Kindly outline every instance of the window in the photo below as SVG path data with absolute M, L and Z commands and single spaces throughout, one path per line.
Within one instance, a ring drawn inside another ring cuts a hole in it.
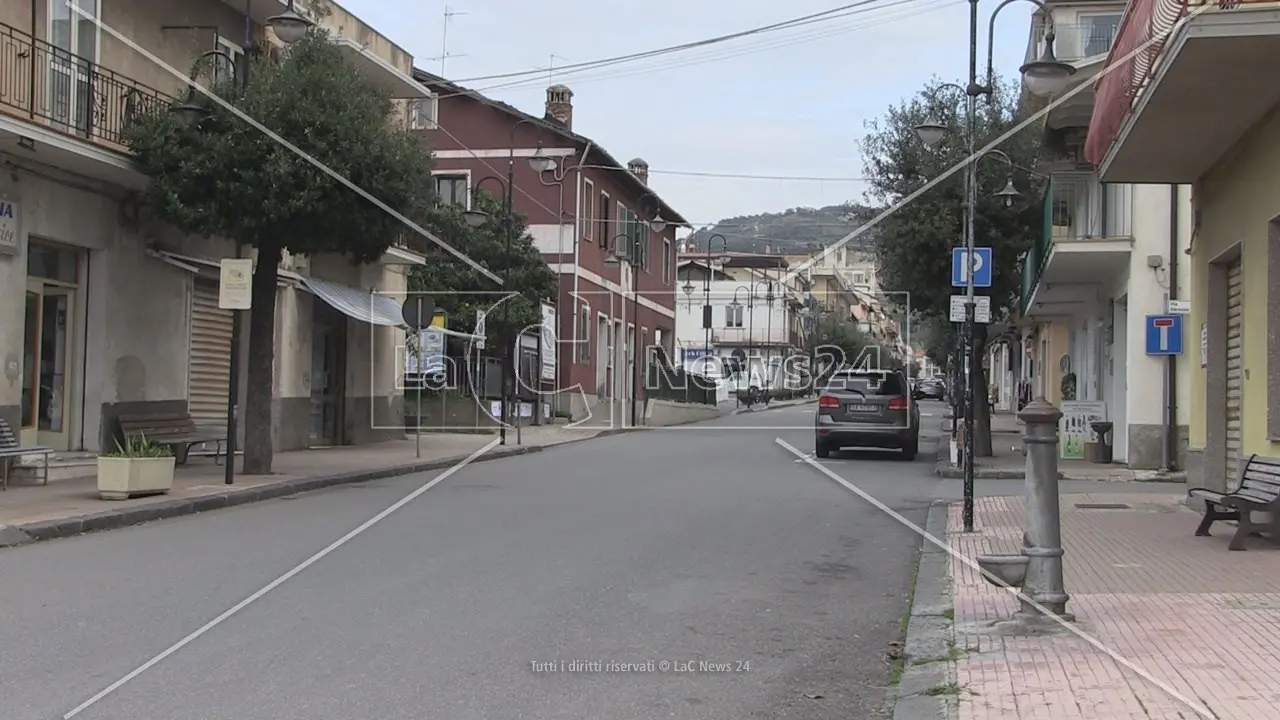
M 744 309 L 742 305 L 730 305 L 725 307 L 725 328 L 739 328 L 743 327 Z
M 599 222 L 599 239 L 602 249 L 607 251 L 612 249 L 613 245 L 613 227 L 610 222 L 612 215 L 611 211 L 612 207 L 610 196 L 606 193 L 601 193 L 598 206 L 599 208 L 598 216 Z
M 1122 16 L 1121 12 L 1091 15 L 1079 15 L 1082 57 L 1091 57 L 1108 53 L 1115 39 Z
M 663 239 L 662 254 L 662 281 L 665 286 L 671 284 L 671 279 L 673 262 L 672 253 L 671 241 L 667 239 Z
M 439 98 L 434 93 L 429 97 L 410 101 L 408 105 L 408 122 L 410 130 L 433 130 L 438 129 Z
M 639 244 L 638 248 L 637 263 L 642 270 L 646 273 L 650 271 L 651 240 L 651 231 L 647 221 L 641 219 L 637 216 L 633 216 L 636 232 Z
M 580 309 L 580 315 L 578 331 L 578 358 L 580 363 L 588 363 L 591 357 L 590 348 L 591 324 L 590 305 L 583 305 Z
M 592 239 L 595 216 L 596 201 L 594 184 L 590 180 L 583 178 L 582 196 L 581 205 L 582 209 L 581 224 L 581 238 L 588 241 Z
M 853 272 L 853 283 L 858 285 L 865 284 L 866 280 L 865 274 L 862 272 Z
M 619 240 L 624 236 L 630 239 L 630 230 L 628 217 L 630 213 L 624 204 L 619 201 L 616 205 L 615 223 L 610 236 L 612 238 L 610 242 L 611 249 L 629 252 L 629 246 L 620 248 L 616 247 Z
M 236 68 L 244 63 L 243 49 L 241 45 L 220 36 L 217 39 L 217 50 L 230 56 L 230 60 L 221 54 L 212 56 L 213 64 L 213 80 L 215 85 L 234 82 L 236 74 Z
M 465 208 L 469 207 L 468 187 L 468 177 L 464 174 L 437 174 L 435 178 L 437 196 L 442 204 L 450 204 L 459 205 Z

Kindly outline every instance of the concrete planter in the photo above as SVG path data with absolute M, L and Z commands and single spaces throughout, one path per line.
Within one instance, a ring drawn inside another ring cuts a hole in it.
M 99 457 L 97 461 L 98 465 L 97 482 L 100 498 L 108 500 L 121 500 L 149 495 L 166 494 L 172 489 L 175 469 L 175 457 Z

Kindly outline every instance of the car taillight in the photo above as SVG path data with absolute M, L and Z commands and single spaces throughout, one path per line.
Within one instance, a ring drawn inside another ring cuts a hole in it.
M 830 409 L 835 409 L 840 407 L 839 399 L 833 396 L 825 395 L 819 398 L 819 408 Z
M 888 403 L 888 409 L 893 410 L 906 410 L 908 405 L 907 398 L 899 396 L 890 399 Z

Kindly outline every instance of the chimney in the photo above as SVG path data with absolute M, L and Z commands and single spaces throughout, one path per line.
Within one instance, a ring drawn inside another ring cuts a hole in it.
M 647 185 L 649 170 L 649 166 L 647 162 L 640 158 L 633 158 L 627 165 L 628 170 L 644 184 Z
M 573 111 L 572 102 L 573 92 L 565 85 L 557 84 L 548 87 L 546 94 L 545 119 L 560 125 L 572 132 L 572 117 Z

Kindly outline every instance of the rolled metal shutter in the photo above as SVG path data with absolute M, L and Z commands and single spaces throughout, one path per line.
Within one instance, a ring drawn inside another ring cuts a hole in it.
M 1226 480 L 1228 488 L 1235 488 L 1238 478 L 1238 470 L 1242 447 L 1243 350 L 1242 310 L 1243 306 L 1242 266 L 1238 260 L 1228 268 L 1227 293 L 1226 411 Z
M 198 426 L 222 427 L 226 426 L 227 401 L 230 373 L 230 353 L 233 323 L 231 311 L 218 308 L 218 284 L 196 277 L 194 284 L 191 312 L 188 402 L 190 414 Z

